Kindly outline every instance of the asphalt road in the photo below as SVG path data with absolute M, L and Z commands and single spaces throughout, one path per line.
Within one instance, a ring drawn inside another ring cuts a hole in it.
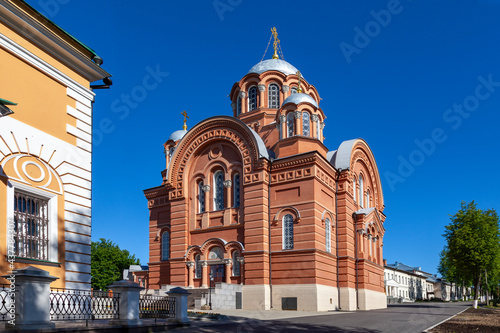
M 193 323 L 191 326 L 174 329 L 173 331 L 186 332 L 270 332 L 344 332 L 379 333 L 420 332 L 450 317 L 471 306 L 471 302 L 461 302 L 459 303 L 413 303 L 390 305 L 386 309 L 354 312 L 332 312 L 331 314 L 313 315 L 283 319 L 273 319 L 263 320 L 232 316 L 225 321 Z

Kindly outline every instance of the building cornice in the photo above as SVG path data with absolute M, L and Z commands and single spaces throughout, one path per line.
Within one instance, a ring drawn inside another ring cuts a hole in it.
M 9 1 L 4 1 L 0 3 L 0 17 L 3 23 L 17 32 L 21 32 L 23 37 L 67 66 L 86 79 L 90 82 L 96 81 L 111 76 L 111 75 L 92 61 L 91 58 L 93 55 L 91 51 L 86 50 L 80 45 L 81 51 L 65 39 L 70 37 L 66 32 L 64 39 L 61 32 L 55 31 L 35 18 L 34 16 L 30 16 L 27 12 Z M 26 10 L 31 10 L 36 13 L 31 7 L 27 6 Z

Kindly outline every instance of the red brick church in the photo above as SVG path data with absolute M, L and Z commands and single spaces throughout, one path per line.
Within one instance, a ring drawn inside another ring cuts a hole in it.
M 230 90 L 233 116 L 212 116 L 190 128 L 173 132 L 165 143 L 166 164 L 161 185 L 144 191 L 150 212 L 150 239 L 149 284 L 154 290 L 169 285 L 197 288 L 207 287 L 210 281 L 242 285 L 243 309 L 281 309 L 284 299 L 294 299 L 299 310 L 362 310 L 386 307 L 383 264 L 384 202 L 379 173 L 372 151 L 363 138 L 343 141 L 331 151 L 324 145 L 323 129 L 327 121 L 327 112 L 321 109 L 319 93 L 314 86 L 305 80 L 294 66 L 278 57 L 275 37 L 275 55 L 255 65 Z

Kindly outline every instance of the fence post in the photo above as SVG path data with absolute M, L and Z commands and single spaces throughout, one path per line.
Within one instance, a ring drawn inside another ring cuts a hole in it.
M 188 301 L 188 295 L 191 294 L 184 289 L 180 287 L 175 287 L 177 288 L 170 289 L 167 293 L 168 296 L 175 298 L 175 319 L 178 323 L 182 325 L 187 325 L 191 323 L 187 315 Z
M 9 328 L 19 330 L 54 328 L 55 324 L 50 321 L 50 284 L 59 278 L 49 275 L 49 272 L 32 266 L 29 266 L 24 268 L 18 269 L 13 274 L 13 280 L 11 275 L 6 275 L 2 276 L 15 281 L 15 308 L 16 314 L 15 321 L 15 325 L 8 325 Z
M 145 288 L 140 287 L 138 283 L 126 280 L 120 280 L 107 287 L 114 292 L 119 293 L 119 319 L 114 319 L 110 320 L 109 324 L 114 325 L 120 325 L 135 326 L 143 324 L 139 317 L 139 307 L 140 291 Z

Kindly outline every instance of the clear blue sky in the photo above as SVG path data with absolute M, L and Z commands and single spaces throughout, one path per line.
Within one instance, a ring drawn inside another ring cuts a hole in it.
M 500 1 L 297 1 L 260 1 L 238 0 L 203 1 L 95 1 L 34 1 L 27 1 L 62 27 L 95 50 L 104 60 L 103 67 L 112 74 L 114 83 L 111 89 L 98 91 L 94 111 L 93 220 L 92 239 L 108 238 L 134 253 L 146 264 L 148 260 L 148 208 L 141 190 L 160 185 L 165 162 L 162 147 L 170 133 L 182 127 L 181 110 L 188 110 L 190 127 L 210 115 L 231 115 L 230 101 L 227 97 L 233 84 L 261 59 L 270 37 L 270 27 L 277 26 L 285 59 L 300 70 L 308 82 L 315 85 L 323 99 L 320 105 L 327 116 L 325 132 L 327 147 L 332 151 L 344 140 L 360 137 L 367 141 L 375 154 L 382 180 L 386 209 L 384 256 L 389 262 L 400 261 L 435 274 L 444 241 L 442 235 L 451 215 L 460 208 L 460 202 L 475 200 L 480 208 L 500 208 L 498 166 L 499 160 L 498 129 L 500 105 Z M 156 86 L 152 80 L 145 91 L 143 80 L 150 70 L 161 72 Z M 103 120 L 111 124 L 110 128 L 100 126 Z

